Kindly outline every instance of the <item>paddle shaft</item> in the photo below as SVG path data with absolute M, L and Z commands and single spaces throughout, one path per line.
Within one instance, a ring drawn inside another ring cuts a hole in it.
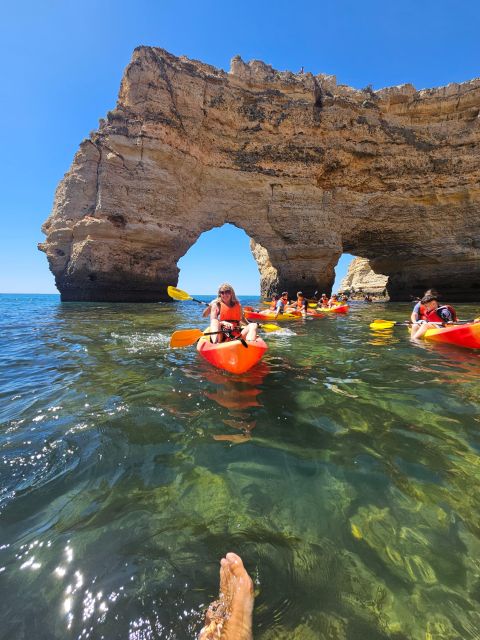
M 370 326 L 377 324 L 379 325 L 381 324 L 385 325 L 387 324 L 391 326 L 408 326 L 422 324 L 418 322 L 407 321 L 401 322 L 388 321 L 384 320 L 377 320 L 370 323 Z M 439 322 L 428 322 L 429 324 L 433 324 L 439 326 L 448 326 L 455 325 L 466 324 L 474 322 L 474 319 L 470 319 L 468 320 L 464 320 L 452 322 L 445 323 Z

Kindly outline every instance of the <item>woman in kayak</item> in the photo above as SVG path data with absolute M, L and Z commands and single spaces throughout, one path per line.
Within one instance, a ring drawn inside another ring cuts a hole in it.
M 225 337 L 228 339 L 235 339 L 241 336 L 247 341 L 254 341 L 257 336 L 257 323 L 248 323 L 244 316 L 242 308 L 235 294 L 233 287 L 227 283 L 223 283 L 218 290 L 218 297 L 210 303 L 210 332 L 220 332 L 210 336 L 212 342 L 214 343 L 223 341 Z
M 455 309 L 449 305 L 439 305 L 438 300 L 438 295 L 434 292 L 426 295 L 420 300 L 419 319 L 413 324 L 411 332 L 411 339 L 417 339 L 423 336 L 428 329 L 437 327 L 439 323 L 445 324 L 457 321 L 457 315 Z

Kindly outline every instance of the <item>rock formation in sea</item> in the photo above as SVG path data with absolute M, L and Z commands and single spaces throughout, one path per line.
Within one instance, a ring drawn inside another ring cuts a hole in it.
M 166 286 L 178 283 L 178 262 L 203 232 L 230 222 L 249 234 L 260 271 L 262 295 L 277 290 L 330 291 L 338 258 L 344 251 L 367 259 L 375 272 L 388 276 L 388 292 L 392 300 L 407 299 L 429 287 L 438 288 L 447 300 L 474 300 L 480 298 L 480 79 L 433 89 L 417 90 L 410 84 L 375 91 L 370 87 L 356 89 L 337 83 L 334 76 L 278 71 L 260 61 L 243 62 L 239 56 L 233 58 L 229 72 L 155 48 L 137 47 L 122 79 L 117 105 L 80 146 L 69 169 L 57 189 L 52 213 L 43 227 L 47 239 L 38 247 L 46 253 L 63 300 L 152 301 L 167 299 Z
M 368 294 L 382 297 L 385 295 L 388 279 L 386 276 L 376 273 L 372 270 L 368 259 L 357 257 L 350 262 L 346 276 L 342 279 L 339 290 L 344 291 L 349 290 L 354 297 L 355 294 L 359 295 Z

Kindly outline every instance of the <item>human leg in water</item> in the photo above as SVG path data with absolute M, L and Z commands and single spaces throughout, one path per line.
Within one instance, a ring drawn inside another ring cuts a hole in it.
M 437 325 L 422 321 L 418 322 L 413 324 L 412 325 L 410 336 L 410 340 L 417 340 L 421 338 L 425 334 L 428 329 L 437 327 Z
M 198 640 L 252 640 L 252 617 L 254 600 L 253 583 L 244 566 L 240 557 L 234 553 L 229 552 L 221 559 L 220 576 L 220 589 L 219 598 L 210 605 L 206 613 L 205 624 L 199 635 Z

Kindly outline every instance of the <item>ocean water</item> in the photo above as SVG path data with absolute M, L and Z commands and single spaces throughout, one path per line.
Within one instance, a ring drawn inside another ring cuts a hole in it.
M 203 327 L 200 307 L 193 302 L 154 304 L 60 303 L 58 296 L 1 295 L 0 300 L 0 637 L 12 639 L 191 639 L 199 632 L 205 607 L 217 596 L 219 559 L 230 550 L 240 554 L 255 583 L 254 639 L 451 640 L 480 639 L 480 352 L 432 344 L 411 344 L 403 327 L 376 336 L 367 327 L 373 318 L 405 319 L 411 306 L 354 303 L 348 315 L 290 322 L 279 334 L 267 333 L 268 353 L 257 367 L 240 377 L 218 371 L 199 358 L 194 347 L 170 350 L 169 337 L 176 328 Z M 479 306 L 457 305 L 461 318 L 479 315 Z

